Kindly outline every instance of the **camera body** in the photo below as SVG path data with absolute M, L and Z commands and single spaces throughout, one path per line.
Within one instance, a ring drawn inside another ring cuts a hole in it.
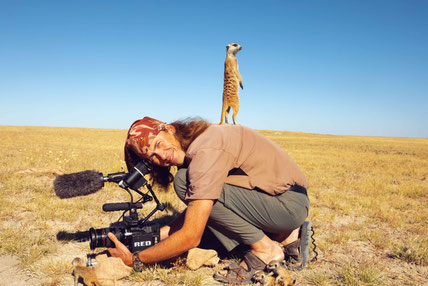
M 132 226 L 122 225 L 113 226 L 106 228 L 102 228 L 98 229 L 90 228 L 89 233 L 90 246 L 91 250 L 100 247 L 114 247 L 114 243 L 107 237 L 107 233 L 111 232 L 133 253 L 143 250 L 156 244 L 160 241 L 160 228 L 158 224 L 152 224 L 154 225 L 138 226 Z

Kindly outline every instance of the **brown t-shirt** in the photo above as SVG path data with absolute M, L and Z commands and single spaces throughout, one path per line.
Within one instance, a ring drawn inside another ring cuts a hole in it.
M 191 143 L 186 153 L 186 158 L 189 162 L 188 171 L 190 185 L 186 195 L 186 199 L 218 199 L 222 191 L 223 184 L 226 183 L 250 189 L 258 188 L 270 194 L 274 195 L 285 192 L 291 186 L 296 184 L 309 188 L 309 183 L 292 158 L 283 150 L 270 140 L 252 129 L 238 125 L 211 125 Z M 233 168 L 240 168 L 246 174 L 240 175 L 228 175 Z

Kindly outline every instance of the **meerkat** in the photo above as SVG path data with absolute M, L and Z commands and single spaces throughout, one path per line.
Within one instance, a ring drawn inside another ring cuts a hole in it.
M 292 279 L 292 278 L 290 273 L 280 261 L 271 261 L 266 267 L 267 271 L 272 271 L 276 278 L 275 279 L 277 284 L 275 285 L 283 285 L 290 286 L 295 285 L 296 280 Z
M 278 276 L 276 277 L 269 274 L 271 273 L 267 273 L 262 270 L 258 270 L 253 276 L 253 281 L 257 283 L 258 284 L 270 286 L 291 286 L 295 284 L 287 284 L 287 282 L 286 282 Z
M 92 286 L 101 286 L 96 276 L 94 271 L 90 268 L 85 266 L 84 262 L 79 258 L 77 257 L 73 259 L 72 263 L 74 267 L 73 273 L 74 277 L 74 286 L 77 286 L 79 278 L 83 278 L 82 279 L 85 285 Z
M 252 278 L 254 281 L 255 282 L 260 284 L 263 285 L 273 286 L 276 285 L 275 282 L 275 277 L 272 276 L 266 273 L 262 270 L 259 270 L 255 272 Z
M 226 46 L 226 58 L 224 66 L 224 78 L 223 101 L 220 125 L 223 124 L 223 120 L 228 124 L 228 117 L 231 107 L 233 110 L 233 123 L 236 124 L 236 116 L 239 110 L 239 94 L 238 96 L 239 85 L 243 90 L 243 85 L 242 78 L 239 72 L 237 59 L 236 55 L 242 48 L 239 44 L 235 43 L 231 43 Z

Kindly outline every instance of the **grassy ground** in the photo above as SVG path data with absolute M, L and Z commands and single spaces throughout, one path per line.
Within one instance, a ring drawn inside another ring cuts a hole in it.
M 311 182 L 309 193 L 311 203 L 310 218 L 315 228 L 315 237 L 319 254 L 318 261 L 301 271 L 293 273 L 299 285 L 428 285 L 428 183 L 428 139 L 337 136 L 287 132 L 260 131 L 265 135 L 280 145 L 294 158 Z M 71 261 L 76 256 L 84 257 L 89 250 L 88 243 L 57 241 L 56 236 L 59 231 L 85 231 L 92 227 L 105 227 L 119 218 L 119 213 L 102 213 L 102 203 L 128 200 L 126 193 L 114 185 L 108 185 L 98 193 L 85 197 L 62 200 L 55 196 L 52 183 L 56 174 L 96 169 L 106 174 L 126 170 L 123 158 L 123 147 L 126 131 L 122 130 L 0 126 L 0 263 L 13 263 L 7 261 L 16 261 L 16 268 L 9 268 L 24 273 L 33 285 L 70 285 Z M 209 277 L 215 269 L 207 268 L 192 272 L 187 269 L 178 261 L 176 267 L 153 266 L 140 273 L 135 273 L 117 285 L 130 285 L 134 283 L 151 283 L 155 279 L 165 284 L 201 285 L 210 283 Z M 158 191 L 160 201 L 169 202 L 168 211 L 155 216 L 173 215 L 175 211 L 181 211 L 184 207 L 171 191 Z M 154 205 L 148 203 L 142 212 L 148 213 Z M 6 281 L 0 281 L 0 285 L 11 285 Z M 16 273 L 8 273 L 13 278 Z

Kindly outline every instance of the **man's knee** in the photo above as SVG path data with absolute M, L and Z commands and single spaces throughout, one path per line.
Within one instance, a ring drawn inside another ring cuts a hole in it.
M 187 176 L 187 169 L 185 168 L 180 168 L 175 175 L 174 180 L 174 188 L 177 195 L 182 201 L 184 201 L 186 193 L 188 187 Z

